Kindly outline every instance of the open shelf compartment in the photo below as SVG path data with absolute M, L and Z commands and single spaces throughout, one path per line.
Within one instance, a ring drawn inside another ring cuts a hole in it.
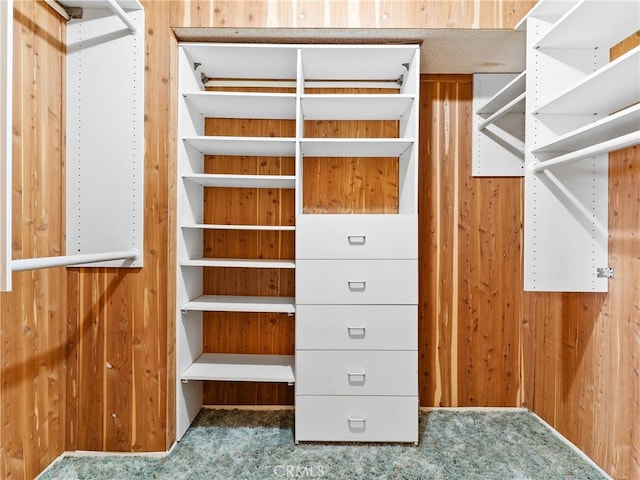
M 197 380 L 226 381 L 269 382 L 286 383 L 291 384 L 295 383 L 294 366 L 294 355 L 271 355 L 237 354 L 204 353 L 184 371 L 180 377 L 182 381 Z

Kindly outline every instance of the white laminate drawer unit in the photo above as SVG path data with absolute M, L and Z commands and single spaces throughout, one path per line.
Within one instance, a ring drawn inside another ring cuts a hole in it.
M 302 304 L 417 304 L 418 296 L 418 278 L 417 260 L 297 260 L 296 265 L 296 303 Z
M 417 259 L 417 215 L 386 215 L 372 214 L 370 215 L 300 215 L 296 221 L 296 258 L 301 259 L 373 259 L 377 258 L 396 259 Z
M 360 397 L 346 396 L 298 396 L 296 400 L 295 431 L 296 441 L 360 441 L 373 442 L 377 441 L 392 442 L 418 442 L 418 396 L 364 396 Z
M 307 350 L 417 350 L 417 305 L 299 305 L 296 311 L 296 349 Z
M 417 395 L 417 351 L 387 351 L 383 352 L 371 351 L 298 351 L 296 358 L 296 395 Z

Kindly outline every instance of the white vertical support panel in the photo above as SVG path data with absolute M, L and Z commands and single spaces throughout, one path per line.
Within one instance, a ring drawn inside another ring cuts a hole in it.
M 474 113 L 472 117 L 472 173 L 473 177 L 488 176 L 502 177 L 509 176 L 524 176 L 524 131 L 525 127 L 524 114 L 524 101 L 519 109 L 515 109 L 505 114 L 489 125 L 481 129 L 480 124 L 490 115 L 479 113 L 482 107 L 498 92 L 518 75 L 510 74 L 473 74 L 473 98 L 472 107 Z
M 177 236 L 177 256 L 178 260 L 176 290 L 176 382 L 177 403 L 176 408 L 176 438 L 180 440 L 201 408 L 203 401 L 203 386 L 201 381 L 182 382 L 181 375 L 202 353 L 202 327 L 203 313 L 199 311 L 182 311 L 182 305 L 203 294 L 202 281 L 203 269 L 199 267 L 184 267 L 180 265 L 180 259 L 197 258 L 203 256 L 203 230 L 194 228 L 183 228 L 184 224 L 203 224 L 204 190 L 202 186 L 183 179 L 183 175 L 204 172 L 204 155 L 183 141 L 184 137 L 200 136 L 204 134 L 204 115 L 193 107 L 183 95 L 178 95 L 178 133 L 177 204 L 179 221 Z M 186 48 L 180 47 L 178 52 L 180 92 L 198 92 L 204 89 L 193 61 Z
M 304 93 L 305 83 L 304 72 L 302 60 L 302 51 L 299 47 L 296 51 L 296 134 L 295 157 L 295 212 L 296 216 L 302 214 L 304 206 L 303 203 L 303 158 L 300 143 L 304 135 L 304 121 L 302 109 L 301 97 Z
M 11 238 L 12 206 L 11 202 L 12 190 L 12 92 L 13 24 L 13 0 L 2 0 L 0 4 L 0 123 L 0 183 L 2 190 L 0 194 L 0 291 L 10 291 L 12 275 L 11 264 L 12 259 Z
M 412 94 L 414 98 L 410 106 L 400 120 L 400 137 L 413 139 L 413 145 L 402 154 L 399 159 L 399 213 L 417 215 L 418 170 L 419 166 L 418 158 L 419 132 L 419 115 L 418 111 L 420 102 L 419 93 L 419 86 L 420 48 L 416 45 L 413 58 L 405 75 L 401 90 L 401 94 Z
M 67 211 L 66 220 L 67 254 L 81 254 L 136 249 L 143 253 L 144 96 L 144 12 L 138 2 L 122 2 L 129 18 L 139 26 L 135 34 L 108 8 L 86 8 L 90 3 L 84 3 L 83 19 L 70 21 L 67 25 L 67 145 Z M 131 267 L 142 267 L 142 254 L 135 260 L 120 260 L 96 263 L 90 266 Z
M 527 21 L 526 139 L 525 167 L 524 287 L 528 291 L 607 292 L 609 280 L 597 277 L 597 268 L 608 266 L 608 170 L 607 153 L 537 173 L 531 171 L 532 164 L 547 159 L 533 152 L 537 146 L 553 140 L 558 135 L 586 122 L 584 115 L 568 115 L 560 114 L 546 115 L 534 113 L 537 109 L 569 87 L 607 62 L 608 51 L 601 49 L 557 49 L 549 50 L 530 48 L 553 24 L 541 19 L 530 17 Z M 592 116 L 593 122 L 599 118 Z

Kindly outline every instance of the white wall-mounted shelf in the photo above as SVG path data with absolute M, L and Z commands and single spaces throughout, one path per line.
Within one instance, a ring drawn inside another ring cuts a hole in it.
M 204 230 L 208 229 L 217 230 L 236 230 L 259 231 L 295 231 L 295 225 L 245 225 L 223 224 L 184 224 L 180 227 L 190 229 L 199 229 Z
M 187 368 L 180 376 L 182 381 L 197 380 L 229 381 L 264 382 L 286 383 L 291 384 L 295 383 L 294 369 L 294 355 L 265 355 L 243 354 L 224 354 L 204 353 L 198 357 L 196 361 Z
M 398 157 L 414 145 L 413 139 L 399 138 L 306 138 L 301 140 L 300 145 L 303 156 L 340 157 Z
M 255 259 L 218 258 L 206 258 L 193 259 L 181 260 L 180 264 L 183 266 L 206 267 L 239 268 L 264 268 L 287 269 L 295 269 L 295 261 L 283 260 Z
M 640 71 L 640 45 L 615 60 L 605 65 L 576 84 L 570 87 L 532 112 L 534 115 L 545 114 L 608 114 L 640 101 L 640 82 L 636 81 Z
M 476 113 L 480 115 L 491 115 L 503 110 L 515 101 L 521 98 L 523 102 L 526 86 L 526 70 L 514 77 L 514 78 L 485 102 L 480 105 L 476 110 Z
M 244 188 L 277 188 L 290 189 L 295 188 L 295 176 L 263 175 L 246 175 L 224 174 L 192 174 L 183 176 L 184 179 L 198 184 L 207 187 Z
M 276 313 L 286 313 L 291 314 L 295 313 L 295 299 L 291 297 L 244 296 L 216 295 L 202 295 L 181 305 L 181 310 L 192 311 L 249 312 Z
M 515 26 L 515 30 L 526 30 L 527 26 L 527 20 L 530 18 L 534 18 L 543 20 L 547 22 L 554 23 L 573 7 L 575 3 L 569 0 L 548 0 L 544 1 L 538 1 L 534 6 Z
M 609 48 L 638 30 L 637 24 L 640 17 L 640 2 L 633 0 L 594 0 L 583 0 L 577 3 L 556 22 L 551 29 L 536 42 L 532 48 Z
M 233 92 L 194 92 L 183 94 L 191 106 L 204 116 L 210 118 L 235 118 L 268 119 L 296 119 L 296 95 L 283 93 L 255 93 Z
M 184 137 L 184 141 L 200 152 L 206 155 L 254 156 L 289 156 L 291 157 L 295 155 L 295 138 L 263 137 L 242 137 L 220 136 L 195 136 L 193 137 Z
M 354 95 L 344 94 L 340 95 L 334 94 L 306 94 L 301 96 L 302 115 L 305 120 L 398 120 L 407 113 L 414 99 L 414 95 L 400 94 L 384 94 L 370 95 L 360 94 Z

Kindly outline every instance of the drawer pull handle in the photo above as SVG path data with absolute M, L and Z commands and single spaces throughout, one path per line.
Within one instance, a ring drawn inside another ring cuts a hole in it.
M 364 291 L 366 287 L 366 281 L 362 280 L 358 281 L 347 281 L 349 290 L 354 291 Z
M 353 427 L 357 428 L 364 429 L 366 422 L 366 417 L 354 417 L 348 416 L 347 419 L 350 428 Z
M 366 241 L 366 236 L 364 235 L 347 235 L 348 243 L 351 245 L 364 245 Z
M 347 374 L 349 379 L 349 383 L 353 383 L 364 384 L 365 380 L 366 372 L 364 371 L 354 372 L 348 371 Z
M 349 337 L 354 337 L 363 338 L 365 335 L 366 327 L 364 326 L 347 326 L 348 332 Z

